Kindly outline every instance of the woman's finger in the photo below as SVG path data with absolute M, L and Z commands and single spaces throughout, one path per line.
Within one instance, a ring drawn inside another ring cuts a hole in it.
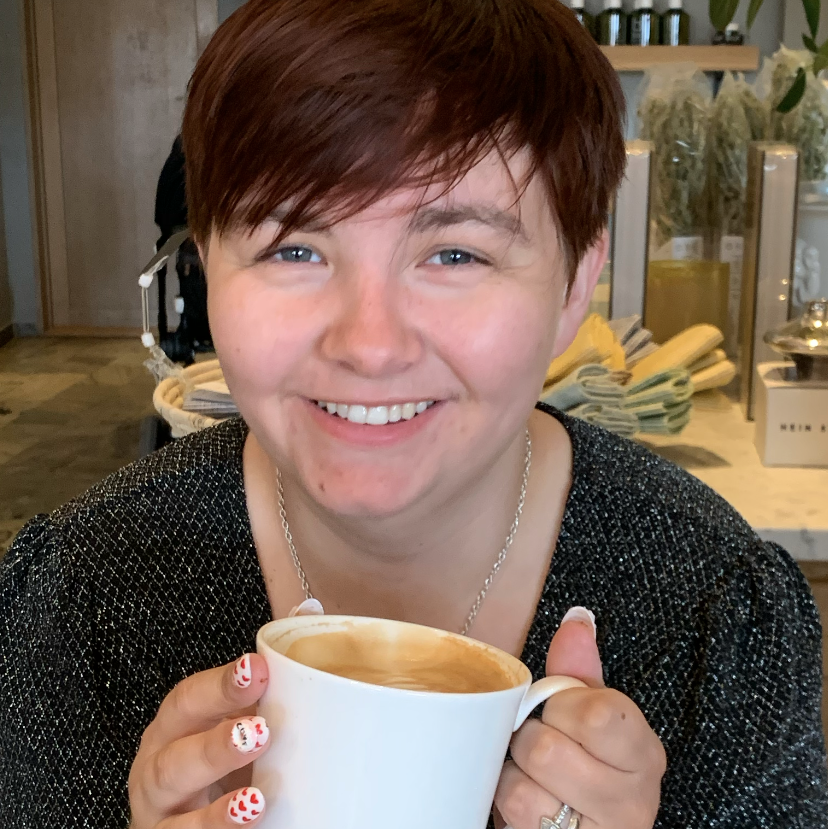
M 625 772 L 640 772 L 650 769 L 663 771 L 666 766 L 666 758 L 661 743 L 634 702 L 623 694 L 612 689 L 573 689 L 553 696 L 544 707 L 541 721 L 561 732 L 603 763 Z
M 248 765 L 263 752 L 269 742 L 269 728 L 261 716 L 226 721 L 208 731 L 182 738 L 160 749 L 150 761 L 141 782 L 145 789 L 145 797 L 159 814 L 164 814 L 173 811 L 190 801 L 220 779 L 240 768 Z
M 495 797 L 495 804 L 499 813 L 511 829 L 538 829 L 542 817 L 554 817 L 560 808 L 562 803 L 522 771 L 514 762 L 508 761 L 504 766 Z
M 611 816 L 631 790 L 635 789 L 638 782 L 635 775 L 620 771 L 601 762 L 563 733 L 537 720 L 528 720 L 514 737 L 510 749 L 515 764 L 526 776 L 552 795 L 584 814 L 596 817 L 603 815 Z
M 266 810 L 265 797 L 259 789 L 249 786 L 221 798 L 208 806 L 198 810 L 167 818 L 157 825 L 156 829 L 218 829 L 218 827 L 235 827 L 241 825 L 255 826 Z
M 246 654 L 234 663 L 194 674 L 180 682 L 163 701 L 155 718 L 145 732 L 142 741 L 142 750 L 152 752 L 175 740 L 207 730 L 223 720 L 253 706 L 264 692 L 267 682 L 267 668 L 264 659 L 256 654 Z

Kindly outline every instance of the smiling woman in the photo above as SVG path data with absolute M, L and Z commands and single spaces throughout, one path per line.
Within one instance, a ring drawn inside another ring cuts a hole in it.
M 0 824 L 5 828 L 78 826 L 180 829 L 220 826 L 267 821 L 263 793 L 250 786 L 250 764 L 280 733 L 251 712 L 267 686 L 267 666 L 252 650 L 259 626 L 300 608 L 415 622 L 472 636 L 521 657 L 537 680 L 548 673 L 578 678 L 587 685 L 555 695 L 515 736 L 495 796 L 492 824 L 520 829 L 642 829 L 683 826 L 825 826 L 828 819 L 825 754 L 820 719 L 820 632 L 817 612 L 801 574 L 784 550 L 761 541 L 738 515 L 702 484 L 633 444 L 535 403 L 550 361 L 572 342 L 607 256 L 607 209 L 624 170 L 622 97 L 615 74 L 570 11 L 555 0 L 251 0 L 223 25 L 199 62 L 191 85 L 183 129 L 192 230 L 206 264 L 211 331 L 225 375 L 242 416 L 173 445 L 112 477 L 73 503 L 26 526 L 0 566 Z M 359 803 L 339 825 L 360 827 Z

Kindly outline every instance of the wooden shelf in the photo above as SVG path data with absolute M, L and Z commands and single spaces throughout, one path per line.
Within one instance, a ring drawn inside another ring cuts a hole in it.
M 601 46 L 602 50 L 618 72 L 642 71 L 653 66 L 673 63 L 692 62 L 704 71 L 741 71 L 746 72 L 757 71 L 759 67 L 760 55 L 758 46 L 694 46 Z

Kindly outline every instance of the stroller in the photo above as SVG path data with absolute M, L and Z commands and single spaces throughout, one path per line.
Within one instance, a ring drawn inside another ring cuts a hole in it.
M 179 284 L 179 293 L 175 301 L 175 310 L 180 316 L 179 327 L 173 331 L 169 330 L 166 301 L 167 266 L 162 267 L 156 274 L 158 289 L 158 321 L 159 345 L 172 361 L 186 366 L 194 363 L 196 353 L 209 352 L 213 350 L 207 314 L 207 289 L 205 276 L 197 249 L 193 241 L 188 238 L 178 248 L 175 263 Z M 156 192 L 155 221 L 162 233 L 155 248 L 159 252 L 169 240 L 187 227 L 187 212 L 183 147 L 181 137 L 177 136 L 160 176 Z
M 160 174 L 155 200 L 155 222 L 162 233 L 156 244 L 156 254 L 143 270 L 141 278 L 144 333 L 142 340 L 149 349 L 157 342 L 150 332 L 148 290 L 154 278 L 158 280 L 158 345 L 169 360 L 186 367 L 195 363 L 195 354 L 214 351 L 207 314 L 207 290 L 206 279 L 198 251 L 187 230 L 187 214 L 184 159 L 182 140 L 178 135 Z M 159 416 L 150 416 L 143 421 L 139 441 L 139 458 L 162 447 L 172 439 L 169 425 Z M 174 258 L 179 284 L 179 294 L 175 300 L 175 309 L 180 318 L 178 328 L 170 332 L 166 306 L 167 264 Z

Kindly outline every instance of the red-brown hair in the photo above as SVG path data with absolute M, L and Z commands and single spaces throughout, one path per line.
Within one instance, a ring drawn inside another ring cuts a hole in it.
M 549 193 L 570 275 L 606 224 L 610 202 L 625 170 L 624 100 L 615 72 L 569 9 L 556 0 L 250 0 L 221 26 L 198 62 L 190 87 L 183 128 L 190 228 L 200 243 L 235 226 L 258 227 L 281 205 L 291 207 L 282 221 L 283 235 L 311 218 L 331 223 L 354 214 L 401 187 L 438 182 L 450 187 L 487 153 L 528 149 Z

